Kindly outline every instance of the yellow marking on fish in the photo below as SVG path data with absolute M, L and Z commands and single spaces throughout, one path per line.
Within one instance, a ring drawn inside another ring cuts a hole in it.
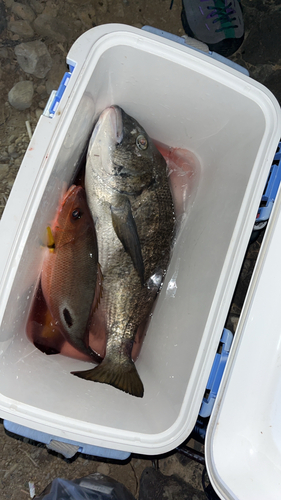
M 48 225 L 47 230 L 47 247 L 49 248 L 50 252 L 54 252 L 55 248 L 55 241 L 52 232 L 51 228 Z

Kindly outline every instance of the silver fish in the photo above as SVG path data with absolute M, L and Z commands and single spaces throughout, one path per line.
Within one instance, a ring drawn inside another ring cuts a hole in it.
M 140 324 L 148 317 L 168 265 L 174 226 L 174 212 L 172 198 L 168 182 L 166 162 L 140 124 L 117 106 L 111 106 L 103 111 L 94 129 L 89 145 L 86 164 L 85 185 L 88 203 L 94 220 L 97 235 L 99 254 L 99 260 L 103 277 L 103 292 L 99 307 L 105 317 L 107 337 L 106 354 L 101 364 L 93 369 L 82 372 L 73 372 L 79 377 L 111 385 L 135 396 L 142 397 L 144 392 L 143 385 L 131 356 L 135 335 Z

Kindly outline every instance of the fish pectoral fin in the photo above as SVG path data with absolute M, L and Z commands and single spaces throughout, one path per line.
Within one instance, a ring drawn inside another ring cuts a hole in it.
M 123 201 L 120 205 L 116 206 L 111 205 L 112 224 L 116 234 L 123 246 L 125 250 L 130 256 L 134 266 L 141 280 L 142 284 L 144 284 L 144 265 L 142 256 L 141 247 L 136 224 L 132 214 L 130 200 L 124 196 Z
M 93 381 L 107 384 L 112 386 L 125 392 L 137 397 L 143 397 L 144 391 L 143 385 L 135 366 L 134 362 L 130 359 L 126 365 L 114 363 L 111 359 L 105 358 L 100 365 L 92 369 L 84 371 L 72 372 L 71 373 L 80 378 Z
M 53 252 L 55 248 L 55 241 L 52 232 L 51 228 L 48 225 L 47 230 L 47 247 L 49 248 L 50 252 Z

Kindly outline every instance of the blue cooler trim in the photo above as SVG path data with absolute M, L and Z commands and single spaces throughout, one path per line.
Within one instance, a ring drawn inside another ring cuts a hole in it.
M 75 452 L 79 452 L 88 455 L 117 460 L 126 460 L 130 455 L 130 453 L 96 446 L 78 443 L 78 442 L 51 435 L 43 432 L 37 431 L 21 425 L 12 422 L 4 419 L 4 426 L 6 430 L 20 436 L 48 445 L 53 441 L 64 443 L 75 446 L 76 447 Z M 79 447 L 77 450 L 77 446 Z
M 52 118 L 54 116 L 60 101 L 63 95 L 71 77 L 72 73 L 74 70 L 75 66 L 69 64 L 69 72 L 66 72 L 63 77 L 57 91 L 53 90 L 51 93 L 50 97 L 44 110 L 43 115 L 47 116 Z
M 189 47 L 197 51 L 207 55 L 214 59 L 219 61 L 236 70 L 248 76 L 250 75 L 247 69 L 228 59 L 215 52 L 209 51 L 209 53 L 203 51 L 187 44 L 184 38 L 156 28 L 146 25 L 142 27 L 142 30 L 152 33 L 170 40 L 181 44 Z
M 268 220 L 270 216 L 273 206 L 279 187 L 281 180 L 281 140 L 278 145 L 276 154 L 275 154 L 267 181 L 261 201 L 254 227 L 254 230 L 258 230 L 263 228 Z
M 60 101 L 70 80 L 71 74 L 70 72 L 66 72 L 64 75 L 57 91 L 54 99 L 50 107 L 49 112 L 49 117 L 53 117 L 56 111 Z
M 229 330 L 224 328 L 220 343 L 219 345 L 208 381 L 203 400 L 200 410 L 199 415 L 204 418 L 209 417 L 212 411 L 226 364 L 228 357 L 233 338 L 233 333 Z

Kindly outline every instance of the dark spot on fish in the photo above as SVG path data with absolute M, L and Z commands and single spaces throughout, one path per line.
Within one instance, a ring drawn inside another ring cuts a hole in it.
M 72 218 L 76 220 L 76 219 L 80 219 L 82 215 L 82 211 L 81 213 L 80 209 L 76 208 L 78 209 L 75 209 L 72 213 Z
M 154 188 L 159 184 L 157 179 L 154 176 L 151 180 L 151 182 L 147 185 L 147 189 L 152 189 Z
M 73 321 L 70 313 L 69 310 L 65 308 L 63 311 L 64 318 L 69 328 L 73 325 Z
M 130 173 L 126 172 L 121 171 L 123 170 L 123 166 L 119 165 L 118 165 L 114 167 L 114 175 L 117 176 L 121 177 L 122 178 L 128 178 Z
M 134 198 L 140 195 L 143 191 L 143 189 L 139 190 L 133 191 L 132 192 L 123 190 L 115 190 L 119 192 L 117 193 L 123 194 L 121 195 L 132 196 Z

